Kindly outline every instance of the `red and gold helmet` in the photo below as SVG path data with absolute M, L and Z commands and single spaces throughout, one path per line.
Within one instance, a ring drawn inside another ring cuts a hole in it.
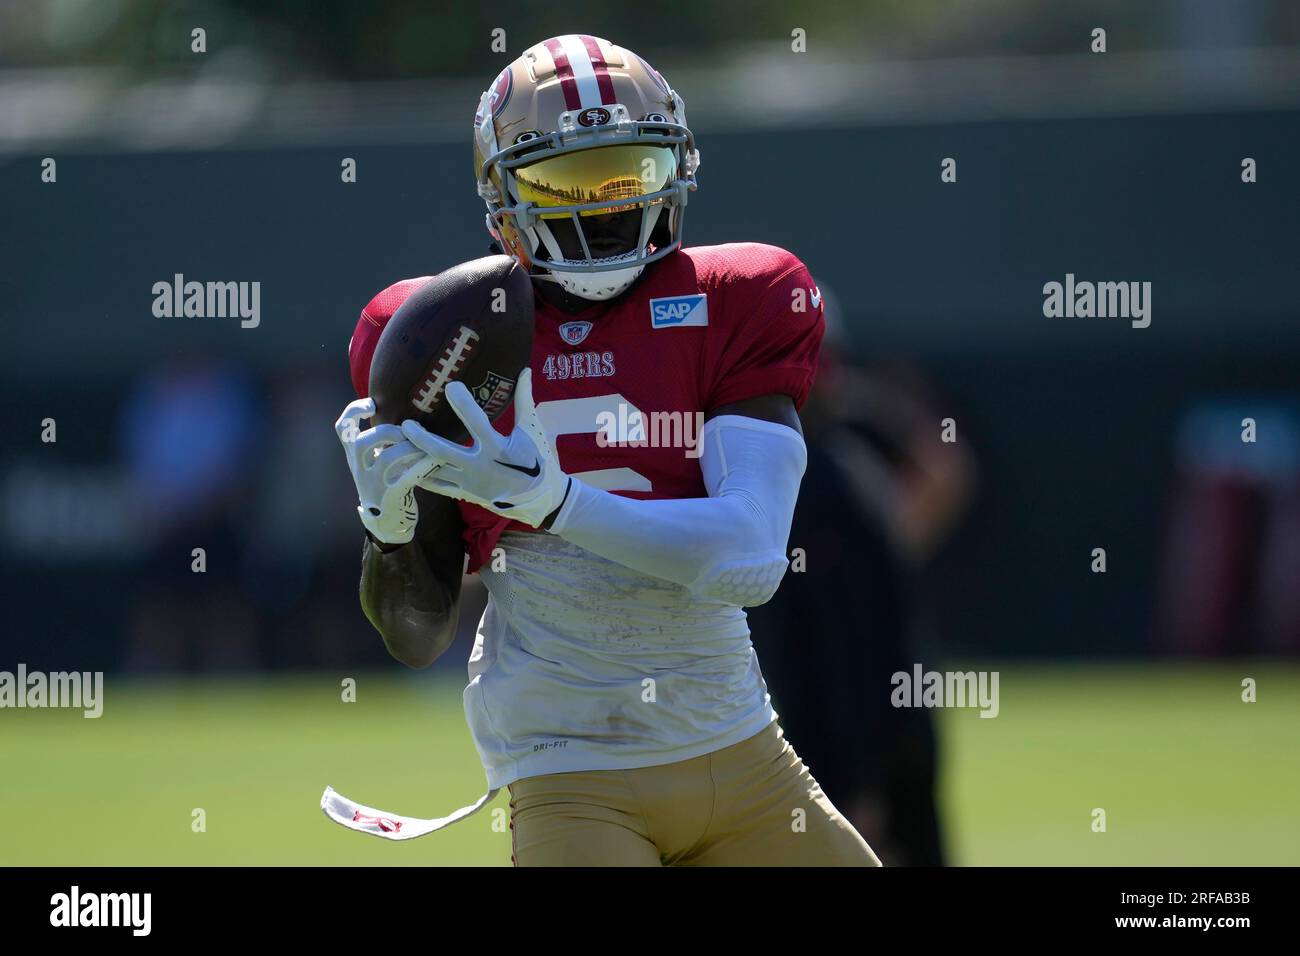
M 504 69 L 482 97 L 475 117 L 474 152 L 478 192 L 487 205 L 487 228 L 500 245 L 534 276 L 551 278 L 575 295 L 594 300 L 610 299 L 625 290 L 648 265 L 680 247 L 687 195 L 695 189 L 700 156 L 686 122 L 684 102 L 656 70 L 634 53 L 595 36 L 571 35 L 549 39 L 531 47 Z M 583 220 L 619 213 L 639 215 L 639 228 L 632 249 L 593 249 Z

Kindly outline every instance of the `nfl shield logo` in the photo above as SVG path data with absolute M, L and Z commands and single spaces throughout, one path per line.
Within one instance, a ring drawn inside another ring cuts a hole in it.
M 561 324 L 558 328 L 561 336 L 568 345 L 577 345 L 583 342 L 593 327 L 593 322 L 578 320 Z
M 483 383 L 471 389 L 471 393 L 476 402 L 490 418 L 494 416 L 504 408 L 511 398 L 515 384 L 514 380 L 505 377 L 493 372 L 488 372 Z

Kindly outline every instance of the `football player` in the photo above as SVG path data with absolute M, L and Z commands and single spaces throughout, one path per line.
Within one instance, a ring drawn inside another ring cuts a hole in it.
M 444 395 L 471 432 L 469 446 L 443 440 L 414 423 L 363 427 L 375 406 L 366 396 L 372 352 L 388 318 L 426 278 L 402 281 L 380 293 L 363 309 L 349 352 L 357 395 L 337 424 L 358 488 L 367 535 L 361 579 L 361 605 L 395 658 L 417 668 L 433 662 L 455 637 L 462 571 L 479 572 L 490 595 L 470 660 L 465 712 L 491 788 L 509 787 L 515 865 L 880 865 L 871 849 L 828 799 L 782 734 L 752 647 L 743 608 L 768 601 L 785 573 L 787 537 L 806 457 L 797 410 L 809 392 L 823 332 L 820 294 L 801 261 L 781 248 L 751 243 L 682 248 L 683 217 L 701 159 L 680 97 L 657 71 L 631 51 L 599 38 L 574 34 L 537 43 L 502 71 L 480 101 L 473 133 L 477 182 L 494 242 L 534 277 L 536 324 L 531 364 L 520 373 L 512 406 L 493 425 L 462 383 L 448 384 Z M 398 823 L 368 807 L 353 814 L 395 834 Z

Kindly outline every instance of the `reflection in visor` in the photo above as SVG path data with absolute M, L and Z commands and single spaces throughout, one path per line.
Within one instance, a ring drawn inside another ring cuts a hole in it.
M 677 165 L 675 152 L 671 147 L 627 144 L 581 150 L 552 157 L 513 171 L 520 201 L 544 207 L 567 206 L 623 199 L 635 200 L 663 189 L 676 177 Z M 629 204 L 579 212 L 581 216 L 604 215 L 636 208 L 636 201 Z M 569 213 L 540 214 L 543 219 L 569 218 Z

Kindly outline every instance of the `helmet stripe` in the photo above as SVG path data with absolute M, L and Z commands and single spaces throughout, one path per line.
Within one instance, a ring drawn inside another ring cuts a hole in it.
M 616 103 L 612 80 L 608 72 L 606 61 L 596 38 L 582 34 L 579 38 L 583 44 L 593 67 L 602 106 Z
M 572 76 L 576 82 L 580 101 L 580 108 L 587 108 L 602 105 L 601 92 L 596 77 L 594 65 L 586 47 L 578 35 L 567 35 L 559 38 Z
M 556 75 L 560 80 L 567 110 L 573 110 L 583 108 L 568 56 L 559 39 L 553 38 L 545 41 L 545 45 L 553 60 L 556 70 Z

